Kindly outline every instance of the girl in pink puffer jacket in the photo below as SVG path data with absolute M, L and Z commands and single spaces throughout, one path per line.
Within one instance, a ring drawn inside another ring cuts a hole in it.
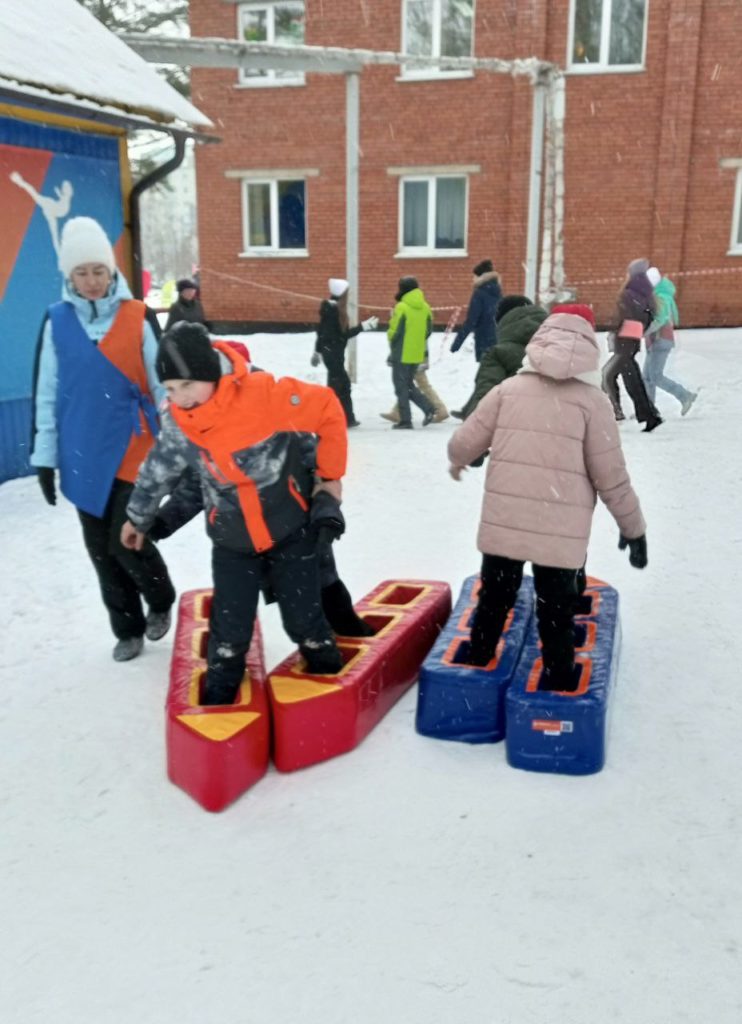
M 471 632 L 470 663 L 487 664 L 493 656 L 507 616 L 515 601 L 526 559 L 533 563 L 539 630 L 543 646 L 544 673 L 539 689 L 570 691 L 576 688 L 574 658 L 573 617 L 578 594 L 577 574 L 584 564 L 597 494 L 605 504 L 620 528 L 620 547 L 630 546 L 630 564 L 642 569 L 647 563 L 644 518 L 629 479 L 611 404 L 602 390 L 592 308 L 581 305 L 557 305 L 527 345 L 524 363 L 519 373 L 492 390 L 451 438 L 448 448 L 451 475 L 458 481 L 463 468 L 490 449 L 477 547 L 483 554 L 479 600 Z

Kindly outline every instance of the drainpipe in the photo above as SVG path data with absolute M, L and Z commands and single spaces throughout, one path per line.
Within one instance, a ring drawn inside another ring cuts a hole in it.
M 129 201 L 129 212 L 132 248 L 132 257 L 133 271 L 132 290 L 135 297 L 141 299 L 143 295 L 143 286 L 141 240 L 141 229 L 139 201 L 142 194 L 147 190 L 152 187 L 181 165 L 185 155 L 186 136 L 179 134 L 172 134 L 175 150 L 173 156 L 137 182 L 132 189 Z
M 533 89 L 531 146 L 531 162 L 529 176 L 528 214 L 526 244 L 524 295 L 537 302 L 537 266 L 539 246 L 540 213 L 542 197 L 543 152 L 544 142 L 544 124 L 546 83 L 543 77 L 539 77 L 534 83 Z

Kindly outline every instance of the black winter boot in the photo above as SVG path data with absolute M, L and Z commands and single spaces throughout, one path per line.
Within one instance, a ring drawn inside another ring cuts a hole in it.
M 334 674 L 340 671 L 343 666 L 343 662 L 341 654 L 333 639 L 316 641 L 307 641 L 300 645 L 300 651 L 306 663 L 306 671 L 310 674 Z

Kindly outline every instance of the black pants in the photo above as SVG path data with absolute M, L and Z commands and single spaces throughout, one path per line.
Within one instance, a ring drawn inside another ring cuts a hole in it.
M 603 368 L 603 388 L 611 400 L 615 413 L 619 413 L 621 409 L 616 377 L 620 374 L 634 406 L 636 417 L 639 422 L 646 422 L 651 418 L 660 416 L 657 410 L 648 397 L 641 371 L 635 359 L 640 347 L 638 342 L 628 339 L 615 338 L 615 351 Z
M 351 381 L 346 369 L 343 356 L 339 358 L 323 355 L 324 360 L 327 370 L 327 384 L 336 394 L 344 410 L 347 424 L 354 423 L 355 419 L 351 395 Z
M 119 639 L 143 636 L 145 628 L 145 618 L 140 597 L 144 597 L 151 611 L 163 612 L 169 609 L 175 600 L 175 593 L 165 562 L 154 544 L 147 539 L 141 552 L 125 549 L 120 542 L 121 527 L 126 519 L 126 508 L 134 485 L 116 478 L 104 514 L 99 518 L 78 509 L 78 514 L 82 527 L 85 546 L 98 577 L 103 603 L 108 611 L 113 633 Z
M 319 573 L 315 538 L 308 530 L 302 529 L 261 555 L 238 552 L 214 545 L 212 556 L 214 594 L 210 619 L 206 689 L 212 702 L 227 703 L 232 700 L 245 672 L 245 655 L 251 642 L 261 585 L 265 576 L 278 603 L 284 628 L 291 639 L 300 646 L 308 642 L 333 643 L 331 630 L 321 607 Z
M 570 682 L 574 663 L 574 642 L 573 619 L 578 591 L 577 570 L 547 567 L 534 564 L 533 569 L 539 634 L 542 642 L 544 670 L 554 679 Z M 470 661 L 474 664 L 487 664 L 493 656 L 508 614 L 515 604 L 523 573 L 524 562 L 493 555 L 483 555 L 480 593 L 471 633 Z
M 400 423 L 411 423 L 411 414 L 410 401 L 427 414 L 435 413 L 435 408 L 416 385 L 414 380 L 419 364 L 409 364 L 397 362 L 392 363 L 392 374 L 393 384 L 399 407 Z

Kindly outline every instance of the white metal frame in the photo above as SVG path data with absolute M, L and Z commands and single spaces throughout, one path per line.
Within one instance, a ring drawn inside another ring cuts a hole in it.
M 742 226 L 741 220 L 742 216 L 742 167 L 738 167 L 736 174 L 736 179 L 732 222 L 728 255 L 742 255 L 742 239 L 740 238 Z
M 602 0 L 602 14 L 600 48 L 599 60 L 595 62 L 574 62 L 572 58 L 574 41 L 575 6 L 577 0 L 570 0 L 569 11 L 568 42 L 566 66 L 568 73 L 583 74 L 631 73 L 645 70 L 650 0 L 646 0 L 644 18 L 641 62 L 633 64 L 608 64 L 608 58 L 610 43 L 610 28 L 613 3 L 621 3 L 623 0 Z
M 272 176 L 254 177 L 242 177 L 241 190 L 243 241 L 243 250 L 240 256 L 297 257 L 305 257 L 309 255 L 306 243 L 304 248 L 279 248 L 279 238 L 278 188 L 279 182 L 292 181 L 302 181 L 304 185 L 304 213 L 305 241 L 308 237 L 308 198 L 307 179 L 303 177 Z M 269 184 L 270 220 L 272 244 L 268 246 L 253 246 L 250 241 L 248 186 Z
M 400 176 L 398 190 L 398 256 L 433 257 L 454 257 L 467 255 L 469 199 L 469 175 L 458 173 L 431 174 L 409 174 Z M 443 179 L 463 179 L 465 188 L 464 195 L 464 248 L 444 249 L 435 247 L 435 240 L 437 196 L 437 182 Z M 428 244 L 424 246 L 404 246 L 404 187 L 406 182 L 424 181 L 428 183 L 427 238 Z
M 475 74 L 472 70 L 462 70 L 438 68 L 419 68 L 403 65 L 398 81 L 412 81 L 459 78 L 470 78 Z M 432 51 L 430 56 L 435 58 L 441 56 L 442 0 L 433 0 Z M 407 7 L 410 0 L 401 0 L 401 25 L 402 31 L 401 48 L 403 53 L 408 53 L 407 22 Z M 476 0 L 472 0 L 472 15 L 470 57 L 475 53 L 475 32 Z
M 260 88 L 293 87 L 306 85 L 306 77 L 303 71 L 295 71 L 285 72 L 281 77 L 277 77 L 277 68 L 264 69 L 260 75 L 248 75 L 246 68 L 239 68 L 237 85 L 241 88 Z M 281 0 L 246 0 L 236 5 L 237 31 L 237 37 L 238 41 L 243 41 L 243 12 L 251 10 L 264 10 L 268 11 L 267 28 L 267 39 L 264 45 L 275 45 L 275 6 Z M 306 19 L 306 0 L 295 0 L 303 4 Z

